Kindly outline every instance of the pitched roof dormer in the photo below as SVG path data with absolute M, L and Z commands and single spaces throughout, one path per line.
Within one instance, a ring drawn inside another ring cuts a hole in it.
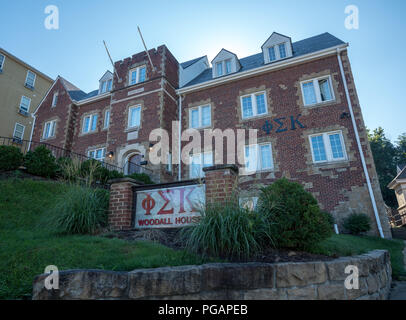
M 100 80 L 99 81 L 99 90 L 98 94 L 109 92 L 112 90 L 113 80 L 113 73 L 108 70 L 107 70 Z
M 265 42 L 262 46 L 262 50 L 265 64 L 288 58 L 293 56 L 293 51 L 291 38 L 283 35 L 276 32 L 273 32 L 272 34 Z
M 234 73 L 239 71 L 241 67 L 241 65 L 237 56 L 237 55 L 225 49 L 222 49 L 216 56 L 212 61 L 212 74 L 213 78 L 215 78 L 223 76 L 229 74 Z

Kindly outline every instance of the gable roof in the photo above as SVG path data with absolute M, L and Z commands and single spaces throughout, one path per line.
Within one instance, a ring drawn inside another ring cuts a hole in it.
M 290 42 L 292 42 L 291 39 L 291 37 L 287 36 L 277 32 L 273 32 L 267 39 L 263 44 L 261 47 L 262 49 L 264 46 L 269 40 L 270 39 L 275 35 L 278 35 L 282 37 L 286 38 L 290 40 Z
M 184 62 L 180 64 L 183 69 L 185 69 L 192 65 L 203 58 L 207 57 L 206 56 L 207 55 L 197 58 Z
M 71 99 L 77 102 L 93 97 L 97 95 L 99 90 L 94 90 L 88 93 L 86 93 L 78 88 L 70 82 L 62 77 L 60 77 L 60 78 L 66 89 Z
M 238 62 L 238 58 L 236 54 L 226 49 L 222 48 L 217 55 L 213 58 L 212 62 L 213 64 L 213 61 L 217 59 L 217 58 L 223 51 L 232 55 L 236 57 L 234 58 L 236 58 Z
M 328 32 L 315 36 L 299 41 L 292 43 L 293 51 L 293 56 L 289 58 L 297 57 L 332 47 L 342 44 L 346 44 L 343 41 L 330 34 Z M 242 72 L 260 67 L 264 65 L 263 53 L 262 52 L 243 58 L 239 59 L 241 66 L 240 70 L 236 73 Z M 188 83 L 181 87 L 183 88 L 213 80 L 212 68 L 208 68 L 195 78 Z

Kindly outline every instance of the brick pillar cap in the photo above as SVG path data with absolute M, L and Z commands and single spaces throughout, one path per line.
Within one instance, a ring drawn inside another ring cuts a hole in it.
M 110 184 L 124 183 L 128 182 L 133 184 L 136 185 L 144 185 L 144 183 L 128 177 L 123 177 L 125 178 L 120 178 L 112 179 L 107 181 L 107 185 L 108 184 L 112 185 Z
M 233 171 L 238 174 L 239 169 L 238 168 L 235 164 L 224 164 L 222 165 L 216 165 L 203 168 L 204 173 L 205 172 L 212 171 L 223 171 L 227 169 L 229 169 L 232 171 Z

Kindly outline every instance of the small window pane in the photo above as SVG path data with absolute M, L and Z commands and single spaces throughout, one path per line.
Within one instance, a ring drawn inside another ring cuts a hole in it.
M 225 63 L 226 67 L 226 74 L 232 73 L 231 72 L 231 60 L 227 60 Z
M 4 55 L 1 55 L 0 53 L 0 71 L 3 67 L 4 59 Z
M 137 108 L 131 108 L 130 111 L 130 127 L 136 127 L 140 125 L 140 111 L 141 111 L 140 107 L 135 107 Z
M 199 111 L 198 109 L 194 109 L 192 110 L 191 111 L 191 128 L 198 128 L 199 126 Z
M 285 44 L 281 44 L 279 45 L 279 49 L 280 57 L 281 59 L 286 57 L 286 48 Z
M 260 146 L 261 164 L 261 169 L 269 169 L 272 167 L 272 163 L 271 158 L 272 160 L 271 151 L 271 147 L 268 143 L 268 145 L 264 145 Z
M 89 130 L 90 120 L 90 116 L 86 117 L 85 118 L 84 123 L 84 127 L 83 131 L 86 132 L 90 131 Z
M 23 139 L 24 128 L 25 127 L 17 123 L 15 126 L 14 134 L 14 138 Z
M 211 110 L 210 106 L 205 106 L 201 108 L 202 118 L 202 127 L 209 126 L 211 125 Z
M 191 155 L 190 172 L 190 177 L 192 178 L 196 178 L 200 177 L 201 169 L 201 154 L 197 154 L 192 156 Z
M 139 82 L 144 82 L 146 78 L 146 69 L 145 67 L 141 67 L 139 70 Z
M 323 161 L 327 161 L 327 158 L 324 144 L 322 135 L 318 136 L 315 136 L 311 137 L 313 151 L 314 159 L 316 162 Z
M 104 128 L 108 128 L 109 127 L 110 117 L 110 112 L 108 109 L 105 113 L 104 126 Z
M 218 62 L 217 64 L 216 62 L 216 72 L 217 76 L 221 76 L 223 75 L 222 62 Z
M 269 54 L 269 58 L 271 62 L 272 61 L 276 60 L 275 49 L 274 47 L 270 47 L 268 50 Z
M 101 93 L 102 93 L 106 92 L 107 88 L 107 83 L 108 82 L 104 81 L 102 83 L 101 89 Z
M 243 97 L 242 99 L 243 109 L 243 118 L 254 116 L 253 115 L 252 103 L 251 96 L 247 97 Z
M 27 72 L 26 84 L 32 87 L 34 86 L 35 78 L 35 74 L 30 71 Z
M 95 158 L 95 151 L 90 151 L 89 154 L 90 159 L 91 158 Z
M 103 157 L 103 149 L 100 149 L 96 150 L 96 159 L 102 159 Z
M 53 97 L 52 106 L 52 107 L 56 106 L 58 98 L 58 93 L 54 93 Z
M 309 105 L 316 104 L 317 102 L 313 81 L 305 83 L 301 86 L 303 87 L 303 91 L 305 103 L 305 105 Z
M 323 101 L 327 101 L 332 100 L 332 98 L 329 81 L 328 79 L 322 79 L 318 81 L 319 83 L 320 90 L 321 96 L 321 100 Z
M 330 135 L 329 136 L 330 144 L 331 146 L 333 159 L 340 159 L 344 158 L 344 153 L 341 141 L 340 136 L 339 134 L 332 134 Z
M 131 72 L 131 84 L 135 84 L 137 80 L 137 70 L 135 70 Z
M 92 116 L 91 131 L 95 131 L 97 127 L 97 123 L 98 115 L 94 115 Z
M 256 95 L 257 110 L 257 114 L 265 114 L 266 112 L 265 99 L 265 95 L 263 94 L 259 94 L 261 95 Z
M 256 145 L 251 145 L 253 146 L 246 146 L 245 149 L 245 168 L 247 172 L 255 172 L 257 169 L 257 165 L 258 161 L 257 156 L 257 150 Z
M 112 80 L 110 80 L 112 79 L 108 80 L 107 85 L 107 91 L 111 91 L 112 87 Z
M 26 112 L 28 112 L 30 105 L 31 100 L 28 98 L 24 96 L 23 96 L 21 100 L 20 107 L 20 109 Z
M 55 134 L 55 126 L 56 122 L 54 121 L 53 120 L 50 124 L 50 137 L 53 137 Z

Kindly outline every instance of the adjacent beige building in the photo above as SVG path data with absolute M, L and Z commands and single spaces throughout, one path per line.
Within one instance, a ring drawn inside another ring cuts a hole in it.
M 0 137 L 15 138 L 15 142 L 22 140 L 29 140 L 31 135 L 32 127 L 34 118 L 31 115 L 35 110 L 53 83 L 53 79 L 44 74 L 13 55 L 1 48 L 0 49 Z

